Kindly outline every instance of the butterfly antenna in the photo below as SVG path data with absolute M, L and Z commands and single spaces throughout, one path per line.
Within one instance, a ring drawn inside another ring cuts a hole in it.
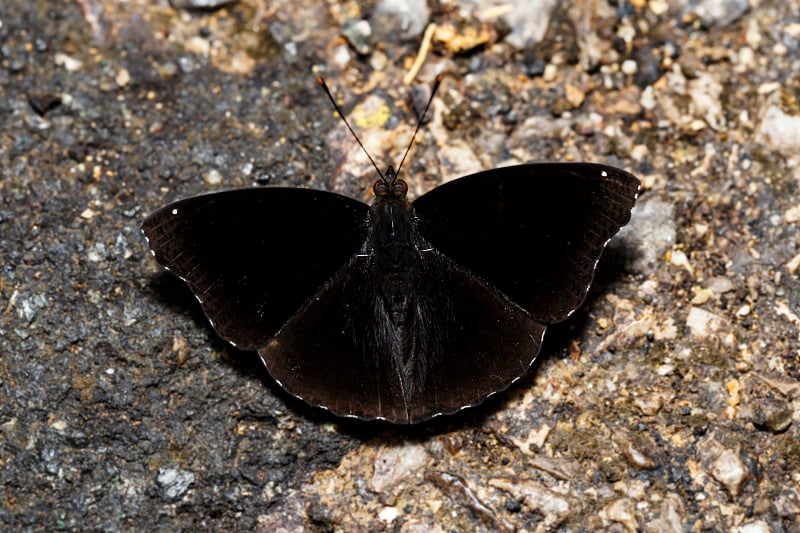
M 317 76 L 317 81 L 321 86 L 327 95 L 335 109 L 358 144 L 362 149 L 376 170 L 381 179 L 384 179 L 384 175 L 366 149 L 353 129 L 348 122 L 340 108 L 336 102 L 324 79 L 320 76 Z
M 439 73 L 436 78 L 432 87 L 430 97 L 421 116 L 418 116 L 417 125 L 413 134 L 411 140 L 397 169 L 395 174 L 399 175 L 404 162 L 413 144 L 418 132 L 420 129 L 431 105 L 434 97 L 443 79 L 443 73 Z

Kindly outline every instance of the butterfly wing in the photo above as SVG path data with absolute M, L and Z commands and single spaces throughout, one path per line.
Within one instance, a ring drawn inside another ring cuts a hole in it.
M 289 317 L 350 259 L 366 239 L 368 205 L 337 194 L 320 191 L 289 188 L 261 188 L 229 191 L 198 196 L 171 204 L 154 213 L 144 221 L 142 228 L 157 261 L 187 282 L 219 335 L 241 349 L 255 349 L 265 344 Z
M 564 320 L 585 300 L 598 260 L 607 242 L 627 222 L 639 190 L 639 180 L 625 171 L 605 165 L 584 163 L 535 163 L 495 169 L 470 175 L 439 186 L 413 202 L 422 235 L 440 251 L 502 292 L 541 322 L 548 324 Z
M 481 172 L 441 186 L 413 202 L 420 234 L 419 262 L 408 274 L 408 283 L 393 285 L 387 313 L 384 274 L 360 250 L 368 234 L 368 206 L 336 194 L 297 189 L 253 189 L 200 196 L 169 205 L 148 218 L 142 226 L 158 261 L 188 282 L 219 335 L 244 349 L 257 349 L 273 377 L 291 393 L 341 415 L 411 424 L 470 406 L 503 389 L 525 373 L 539 351 L 546 324 L 566 318 L 584 299 L 598 259 L 607 241 L 627 221 L 638 190 L 637 178 L 612 167 L 584 164 L 532 164 Z M 395 322 L 398 301 L 410 301 L 400 329 Z
M 382 303 L 385 296 L 377 279 L 380 275 L 365 257 L 356 257 L 299 310 L 259 352 L 270 373 L 286 390 L 311 404 L 324 407 L 337 414 L 365 419 L 381 419 L 396 423 L 416 423 L 440 414 L 452 413 L 480 402 L 493 393 L 504 389 L 526 372 L 539 351 L 545 327 L 499 292 L 434 250 L 422 253 L 421 263 L 405 289 L 412 316 L 405 323 L 399 349 L 392 342 L 374 343 L 393 327 Z M 398 365 L 393 362 L 391 353 L 397 353 L 403 362 Z

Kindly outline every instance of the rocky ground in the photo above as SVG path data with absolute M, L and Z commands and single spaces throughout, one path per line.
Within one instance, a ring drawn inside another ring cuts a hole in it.
M 578 0 L 312 2 L 243 0 L 224 3 L 168 0 L 78 0 L 63 2 L 4 0 L 0 15 L 0 522 L 4 530 L 482 531 L 797 531 L 800 527 L 800 250 L 797 229 L 800 222 L 800 2 L 769 0 Z M 597 161 L 625 168 L 642 178 L 643 190 L 629 226 L 611 243 L 587 303 L 566 323 L 549 329 L 539 360 L 525 379 L 476 408 L 411 429 L 341 419 L 287 396 L 269 377 L 254 353 L 234 350 L 216 336 L 183 283 L 159 269 L 138 230 L 144 217 L 168 201 L 224 188 L 281 185 L 321 188 L 368 200 L 373 171 L 317 86 L 315 76 L 324 75 L 369 151 L 384 165 L 400 159 L 433 79 L 444 72 L 432 119 L 418 139 L 403 173 L 414 195 L 474 170 L 533 160 Z

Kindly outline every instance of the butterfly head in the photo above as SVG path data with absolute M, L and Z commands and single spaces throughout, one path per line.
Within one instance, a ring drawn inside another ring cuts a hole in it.
M 393 166 L 390 165 L 380 180 L 377 180 L 373 186 L 373 193 L 380 199 L 401 198 L 405 198 L 408 190 L 406 182 L 398 178 Z

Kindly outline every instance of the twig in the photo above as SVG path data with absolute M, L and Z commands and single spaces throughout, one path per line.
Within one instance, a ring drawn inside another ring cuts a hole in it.
M 432 38 L 437 26 L 435 23 L 430 23 L 425 29 L 419 51 L 408 73 L 405 75 L 403 80 L 406 85 L 410 85 L 414 81 L 426 58 L 430 49 Z

